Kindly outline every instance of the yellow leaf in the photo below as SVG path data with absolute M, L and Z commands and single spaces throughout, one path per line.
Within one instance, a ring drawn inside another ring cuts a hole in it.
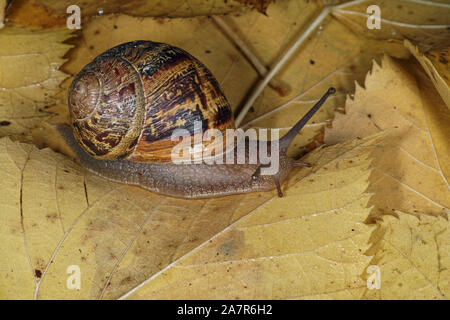
M 59 90 L 59 84 L 68 76 L 58 69 L 65 60 L 62 57 L 71 46 L 61 42 L 71 37 L 69 30 L 31 32 L 20 28 L 9 27 L 0 30 L 0 136 L 11 136 L 30 135 L 30 130 L 51 115 L 46 110 L 50 105 L 56 103 L 53 97 Z
M 449 234 L 445 217 L 449 207 L 450 145 L 450 112 L 425 75 L 411 61 L 399 63 L 385 56 L 381 69 L 376 63 L 366 82 L 366 90 L 357 85 L 354 100 L 347 99 L 347 115 L 335 117 L 334 128 L 327 132 L 327 141 L 340 144 L 319 148 L 306 157 L 313 167 L 296 169 L 283 187 L 285 197 L 277 198 L 275 192 L 256 193 L 204 200 L 186 200 L 160 196 L 138 188 L 110 182 L 89 173 L 66 157 L 49 149 L 39 150 L 31 145 L 0 139 L 1 218 L 0 241 L 4 245 L 0 262 L 0 299 L 98 299 L 129 298 L 332 299 L 396 297 L 403 298 L 449 298 Z M 337 6 L 277 75 L 279 82 L 290 84 L 291 93 L 282 97 L 270 87 L 264 90 L 244 122 L 244 126 L 289 129 L 329 86 L 335 86 L 338 91 L 297 138 L 290 155 L 298 155 L 300 148 L 317 137 L 344 103 L 346 94 L 353 91 L 354 81 L 361 83 L 373 58 L 386 51 L 396 57 L 407 57 L 410 53 L 401 42 L 384 40 L 409 38 L 422 49 L 416 53 L 422 63 L 426 58 L 442 79 L 449 73 L 437 52 L 418 53 L 430 47 L 442 49 L 448 38 L 448 6 L 436 1 L 358 1 Z M 73 75 L 100 53 L 120 43 L 140 39 L 166 42 L 185 49 L 205 63 L 216 76 L 235 111 L 244 103 L 249 91 L 264 74 L 253 66 L 213 19 L 202 17 L 186 19 L 144 18 L 107 14 L 114 11 L 140 15 L 192 16 L 243 9 L 235 0 L 137 1 L 99 4 L 88 0 L 82 8 L 82 15 L 96 16 L 84 20 L 74 49 L 70 51 L 63 71 Z M 69 46 L 62 43 L 71 36 L 68 30 L 32 32 L 11 26 L 18 22 L 34 28 L 53 28 L 65 25 L 67 1 L 17 0 L 9 11 L 7 28 L 0 30 L 0 136 L 32 138 L 34 143 L 68 154 L 54 132 L 50 123 L 64 122 L 67 115 L 67 89 L 72 79 L 59 70 Z M 254 11 L 222 18 L 267 70 L 277 61 L 320 11 L 322 7 L 305 1 L 278 1 L 268 7 L 266 16 Z M 382 291 L 367 291 L 365 278 L 368 264 L 381 267 Z M 375 3 L 381 6 L 382 30 L 366 30 L 366 7 Z M 385 215 L 374 235 L 375 226 L 366 224 L 368 217 L 387 213 L 397 215 L 399 220 Z M 432 79 L 441 94 L 448 96 L 448 82 Z M 80 289 L 70 288 L 70 282 L 79 275 Z M 270 1 L 252 1 L 263 9 Z M 316 3 L 337 4 L 342 0 L 324 0 Z M 351 32 L 342 22 L 351 26 L 362 33 Z
M 399 64 L 387 56 L 382 59 L 382 67 L 374 63 L 371 73 L 367 75 L 364 88 L 357 86 L 354 98 L 347 98 L 346 114 L 336 114 L 332 129 L 326 129 L 325 142 L 329 144 L 337 143 L 356 137 L 362 137 L 391 128 L 388 138 L 381 144 L 384 148 L 374 149 L 374 169 L 369 191 L 375 193 L 371 203 L 375 205 L 374 214 L 388 214 L 398 210 L 413 214 L 421 213 L 446 216 L 450 203 L 449 181 L 450 175 L 450 147 L 448 140 L 450 133 L 450 112 L 431 84 L 427 84 L 427 77 L 415 77 Z M 408 63 L 407 67 L 410 72 L 414 70 L 414 66 Z
M 369 257 L 364 255 L 372 227 L 363 223 L 370 210 L 367 206 L 370 195 L 365 192 L 370 172 L 368 154 L 381 138 L 377 135 L 366 139 L 356 140 L 310 153 L 307 160 L 314 164 L 314 169 L 306 174 L 293 176 L 285 197 L 273 199 L 261 205 L 195 249 L 152 276 L 141 285 L 123 297 L 134 299 L 280 299 L 309 298 L 359 298 L 365 284 L 359 277 Z
M 2 179 L 2 196 L 0 200 L 0 211 L 2 215 L 0 241 L 5 244 L 0 269 L 5 276 L 0 279 L 0 298 L 52 298 L 106 298 L 117 297 L 143 281 L 147 275 L 155 273 L 174 259 L 195 247 L 224 228 L 230 223 L 272 197 L 274 193 L 256 193 L 219 199 L 191 201 L 163 197 L 138 188 L 112 183 L 87 173 L 67 158 L 48 149 L 38 150 L 30 145 L 15 143 L 4 137 L 0 142 L 0 175 Z M 82 276 L 82 287 L 79 291 L 66 288 L 67 268 L 72 265 L 80 265 Z
M 186 200 L 160 196 L 135 187 L 112 183 L 86 172 L 67 158 L 48 149 L 42 150 L 4 138 L 0 140 L 0 175 L 2 182 L 2 195 L 0 209 L 4 222 L 1 226 L 0 242 L 10 244 L 4 247 L 4 256 L 9 257 L 0 261 L 0 269 L 5 276 L 0 280 L 0 294 L 2 298 L 46 299 L 53 298 L 75 299 L 117 298 L 173 264 L 195 258 L 191 263 L 200 264 L 204 261 L 215 262 L 211 266 L 224 267 L 226 259 L 241 259 L 245 263 L 237 269 L 249 276 L 248 291 L 265 289 L 255 296 L 265 296 L 270 292 L 276 297 L 343 292 L 334 297 L 343 297 L 360 292 L 362 283 L 358 277 L 369 258 L 363 255 L 372 227 L 362 224 L 370 210 L 365 206 L 371 195 L 364 193 L 370 172 L 367 154 L 380 139 L 379 135 L 373 137 L 315 151 L 307 159 L 314 164 L 314 168 L 295 170 L 288 183 L 286 197 L 273 199 L 276 192 L 256 193 L 205 200 Z M 272 270 L 277 270 L 278 291 L 269 291 L 268 284 L 252 282 L 249 273 L 260 261 Z M 79 266 L 81 273 L 81 290 L 71 290 L 67 287 L 68 267 Z M 266 257 L 279 255 L 280 269 Z M 202 293 L 209 284 L 201 277 L 196 277 L 197 285 L 203 283 L 206 287 L 197 293 Z M 316 279 L 323 271 L 328 275 L 321 280 Z M 185 291 L 181 288 L 175 295 L 182 297 Z M 303 264 L 309 271 L 302 271 L 298 264 Z M 299 281 L 308 283 L 305 291 Z M 234 295 L 247 296 L 239 293 L 229 291 Z
M 415 46 L 409 41 L 405 39 L 404 44 L 411 52 L 423 67 L 430 79 L 433 83 L 439 93 L 449 109 L 450 107 L 450 68 L 448 67 L 449 51 L 450 47 L 447 47 L 440 50 L 427 52 L 423 53 Z
M 380 269 L 380 289 L 365 290 L 364 298 L 369 299 L 449 299 L 450 295 L 450 231 L 448 221 L 441 217 L 421 216 L 420 219 L 402 212 L 396 212 L 399 218 L 384 216 L 374 237 L 376 242 L 374 245 L 377 249 L 373 259 L 370 264 Z
M 238 12 L 250 7 L 248 4 L 258 9 L 263 10 L 269 5 L 270 0 L 256 2 L 239 0 L 218 0 L 214 1 L 194 0 L 177 0 L 165 1 L 157 0 L 135 1 L 105 1 L 101 2 L 94 0 L 86 0 L 77 4 L 80 8 L 82 15 L 89 16 L 93 16 L 114 13 L 119 13 L 137 16 L 166 17 L 188 17 L 204 15 L 225 14 L 234 12 Z M 43 7 L 53 15 L 58 16 L 62 16 L 66 14 L 66 8 L 75 3 L 70 0 L 36 0 L 36 5 Z M 26 3 L 31 1 L 21 1 Z
M 349 26 L 352 30 L 360 32 L 369 37 L 380 39 L 389 40 L 393 39 L 397 40 L 410 39 L 424 51 L 448 45 L 448 40 L 450 36 L 450 32 L 449 28 L 450 22 L 450 6 L 447 1 L 433 1 L 372 0 L 368 1 L 354 1 L 340 5 L 333 10 L 333 15 Z M 380 28 L 369 28 L 368 25 L 378 13 L 380 20 Z M 370 10 L 373 6 L 377 6 L 380 12 Z

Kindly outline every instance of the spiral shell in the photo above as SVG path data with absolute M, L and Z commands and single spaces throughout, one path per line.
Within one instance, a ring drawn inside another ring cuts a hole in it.
M 230 106 L 217 82 L 208 69 L 199 61 L 183 50 L 166 44 L 147 41 L 132 41 L 112 48 L 97 57 L 82 69 L 70 86 L 68 103 L 74 136 L 80 145 L 92 156 L 99 159 L 125 159 L 137 162 L 170 162 L 172 149 L 178 142 L 170 140 L 175 129 L 187 129 L 192 137 L 203 134 L 207 129 L 215 128 L 221 131 L 235 127 Z M 194 124 L 197 120 L 202 123 L 201 132 L 194 132 Z M 204 143 L 204 148 L 208 148 L 208 143 Z

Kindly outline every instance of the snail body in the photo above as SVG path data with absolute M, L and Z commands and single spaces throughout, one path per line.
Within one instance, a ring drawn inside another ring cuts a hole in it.
M 76 76 L 69 89 L 69 106 L 71 126 L 60 126 L 59 131 L 73 151 L 84 168 L 110 180 L 138 186 L 160 194 L 183 198 L 204 198 L 259 191 L 267 191 L 276 188 L 282 197 L 281 186 L 295 165 L 308 165 L 287 157 L 286 152 L 291 141 L 334 90 L 330 88 L 314 107 L 283 137 L 275 142 L 266 142 L 268 153 L 278 152 L 278 172 L 273 175 L 258 174 L 263 164 L 259 160 L 254 164 L 251 160 L 250 148 L 245 148 L 244 163 L 219 164 L 193 163 L 189 161 L 198 152 L 212 151 L 215 156 L 222 156 L 216 153 L 218 143 L 230 143 L 219 140 L 203 141 L 202 150 L 183 155 L 184 162 L 178 163 L 171 161 L 172 151 L 178 142 L 170 139 L 175 130 L 182 129 L 193 139 L 204 134 L 209 128 L 223 132 L 235 127 L 230 105 L 212 74 L 202 63 L 183 50 L 166 44 L 147 41 L 133 41 L 112 48 L 97 57 Z M 238 151 L 236 147 L 227 152 L 234 153 L 236 160 Z M 200 129 L 194 129 L 194 122 L 202 124 Z M 246 146 L 256 141 L 245 140 Z
M 273 190 L 276 186 L 272 176 L 266 175 L 259 175 L 256 180 L 253 175 L 258 168 L 258 164 L 248 164 L 248 156 L 245 164 L 231 164 L 209 165 L 204 163 L 196 164 L 150 163 L 133 162 L 126 160 L 99 160 L 94 158 L 81 148 L 73 136 L 72 130 L 68 125 L 58 129 L 76 155 L 82 166 L 89 171 L 113 181 L 138 186 L 156 193 L 181 198 L 208 198 L 242 193 Z M 294 164 L 294 160 L 286 156 L 280 156 L 280 168 L 277 178 L 282 183 L 286 179 Z

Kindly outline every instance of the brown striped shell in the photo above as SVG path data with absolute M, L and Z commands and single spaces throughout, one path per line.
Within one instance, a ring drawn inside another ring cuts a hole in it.
M 201 135 L 208 129 L 214 128 L 222 131 L 235 126 L 230 106 L 217 82 L 208 69 L 199 61 L 183 50 L 166 44 L 147 41 L 132 41 L 115 47 L 98 56 L 81 70 L 70 86 L 68 102 L 73 133 L 77 141 L 89 154 L 99 159 L 125 159 L 136 162 L 170 162 L 172 149 L 178 142 L 170 140 L 174 129 L 187 129 L 191 136 Z M 197 120 L 202 123 L 202 132 L 194 132 L 194 124 Z M 214 144 L 208 145 L 204 142 L 204 148 L 210 147 Z

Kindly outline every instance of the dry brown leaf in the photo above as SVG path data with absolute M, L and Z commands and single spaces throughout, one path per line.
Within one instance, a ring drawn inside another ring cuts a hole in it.
M 376 193 L 370 202 L 375 205 L 374 214 L 389 214 L 397 210 L 413 214 L 421 213 L 446 216 L 450 203 L 449 181 L 450 175 L 450 147 L 448 140 L 450 133 L 450 112 L 431 84 L 427 83 L 426 77 L 416 78 L 410 74 L 397 62 L 385 55 L 382 61 L 382 67 L 375 63 L 365 82 L 365 89 L 358 85 L 353 99 L 349 97 L 346 104 L 346 115 L 336 114 L 332 129 L 326 129 L 325 142 L 329 144 L 338 143 L 356 137 L 363 137 L 382 130 L 391 129 L 391 133 L 383 144 L 384 148 L 376 149 L 374 153 L 374 170 L 369 191 Z M 415 69 L 409 64 L 409 71 Z
M 272 0 L 257 1 L 235 0 L 218 0 L 214 1 L 194 0 L 173 0 L 169 1 L 153 0 L 144 0 L 104 1 L 100 3 L 96 0 L 86 0 L 76 4 L 80 7 L 82 16 L 91 16 L 116 13 L 138 16 L 163 17 L 189 17 L 205 15 L 224 14 L 241 11 L 247 8 L 254 8 L 264 11 Z M 43 7 L 46 11 L 50 12 L 52 16 L 65 16 L 67 7 L 76 3 L 70 0 L 22 0 L 22 5 L 32 2 L 36 6 Z
M 252 259 L 266 254 L 279 255 L 285 271 L 279 274 L 280 282 L 289 286 L 273 296 L 293 296 L 298 285 L 288 285 L 290 280 L 307 280 L 298 265 L 297 259 L 289 256 L 301 251 L 301 259 L 315 258 L 306 264 L 313 271 L 316 264 L 319 270 L 329 273 L 320 283 L 309 282 L 305 294 L 316 294 L 342 290 L 343 297 L 362 285 L 358 277 L 369 258 L 363 255 L 372 228 L 362 223 L 370 211 L 365 207 L 370 195 L 364 193 L 370 171 L 367 155 L 381 137 L 377 136 L 315 151 L 307 159 L 315 164 L 313 168 L 296 170 L 290 179 L 285 198 L 273 199 L 275 192 L 257 193 L 206 200 L 183 200 L 160 196 L 138 188 L 112 183 L 87 173 L 67 158 L 48 149 L 42 150 L 4 138 L 0 141 L 0 174 L 2 182 L 2 195 L 0 209 L 4 221 L 1 225 L 0 239 L 6 249 L 0 267 L 4 276 L 0 282 L 1 298 L 45 299 L 50 298 L 118 298 L 195 248 L 204 248 L 190 256 L 216 261 L 233 257 L 248 260 L 248 267 L 255 267 Z M 81 268 L 82 285 L 80 290 L 67 290 L 67 267 L 77 264 Z M 224 244 L 220 251 L 206 252 L 204 244 L 209 239 L 214 239 L 209 245 Z M 249 283 L 249 292 L 258 288 Z M 198 278 L 198 283 L 209 284 Z M 178 291 L 180 298 L 184 291 Z
M 439 93 L 449 109 L 450 107 L 450 69 L 448 65 L 449 53 L 450 48 L 448 45 L 447 47 L 437 51 L 431 51 L 423 53 L 415 46 L 410 42 L 411 41 L 406 40 L 404 42 L 405 45 L 420 63 L 433 83 Z
M 397 211 L 398 218 L 384 215 L 373 238 L 375 242 L 374 247 L 367 253 L 375 255 L 370 264 L 379 268 L 380 272 L 380 290 L 365 290 L 364 299 L 382 299 L 386 300 L 395 299 L 449 299 L 450 295 L 450 230 L 448 221 L 440 217 L 433 217 L 423 215 L 419 218 Z
M 61 16 L 55 16 L 51 14 L 48 9 L 38 4 L 37 0 L 15 0 L 10 3 L 7 11 L 8 23 L 10 26 L 19 25 L 31 29 L 57 29 L 66 28 L 68 14 L 65 14 Z
M 433 48 L 437 49 L 448 46 L 448 40 L 450 37 L 450 6 L 447 0 L 439 1 L 389 0 L 363 0 L 348 4 L 342 5 L 333 10 L 333 15 L 346 24 L 353 30 L 360 32 L 369 37 L 380 39 L 389 40 L 393 39 L 402 41 L 406 38 L 411 40 L 420 47 L 423 52 Z M 367 13 L 367 8 L 372 5 L 377 5 L 380 9 L 380 14 L 381 22 L 380 29 L 369 29 L 367 26 L 367 20 L 372 13 Z
M 71 37 L 69 30 L 47 31 L 36 31 L 32 32 L 21 28 L 8 27 L 0 30 L 0 136 L 29 136 L 31 129 L 50 116 L 46 109 L 56 102 L 54 95 L 61 90 L 58 85 L 68 76 L 58 69 L 65 60 L 62 57 L 71 46 L 61 42 Z

